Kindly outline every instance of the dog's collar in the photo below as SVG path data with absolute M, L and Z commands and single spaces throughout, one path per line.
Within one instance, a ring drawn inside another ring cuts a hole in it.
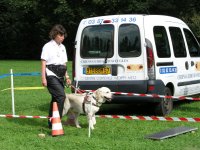
M 100 107 L 102 104 L 102 102 L 99 102 L 96 97 L 92 96 L 96 101 L 96 107 Z
M 96 97 L 92 96 L 96 101 L 96 102 L 95 106 L 98 107 L 99 107 L 103 104 L 99 102 Z
M 93 96 L 92 97 L 97 101 L 97 98 Z

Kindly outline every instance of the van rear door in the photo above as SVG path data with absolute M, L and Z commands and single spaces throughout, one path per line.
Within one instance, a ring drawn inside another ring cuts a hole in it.
M 127 92 L 146 93 L 147 89 L 147 77 L 146 54 L 146 50 L 144 38 L 143 16 L 139 15 L 123 15 L 118 18 L 118 19 L 117 36 L 118 45 L 116 45 L 116 50 L 118 54 L 118 74 L 117 72 L 118 78 L 118 90 L 120 91 Z
M 146 93 L 147 89 L 147 82 L 146 59 L 146 49 L 144 40 L 143 17 L 142 15 L 121 15 L 119 16 L 116 15 L 112 16 L 105 16 L 85 19 L 81 21 L 77 33 L 76 42 L 77 40 L 76 48 L 75 81 L 81 89 L 96 89 L 102 86 L 107 86 L 113 91 Z
M 112 21 L 112 17 L 105 17 L 103 16 L 101 17 L 90 18 L 82 20 L 77 31 L 76 42 L 75 49 L 76 47 L 75 65 L 74 76 L 75 84 L 82 89 L 89 89 L 94 90 L 100 87 L 105 86 L 109 87 L 111 90 L 116 91 L 117 84 L 116 79 L 117 75 L 116 70 L 116 55 L 114 52 L 114 39 L 115 25 Z

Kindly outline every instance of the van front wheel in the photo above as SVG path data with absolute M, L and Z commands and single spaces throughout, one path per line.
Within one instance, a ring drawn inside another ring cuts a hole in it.
M 161 98 L 161 102 L 157 103 L 156 102 L 156 106 L 155 111 L 156 115 L 162 116 L 166 116 L 166 115 L 170 114 L 171 110 L 172 112 L 173 106 L 173 102 L 171 98 Z M 171 96 L 172 94 L 171 95 L 171 90 L 167 87 L 165 87 L 164 94 L 166 96 Z

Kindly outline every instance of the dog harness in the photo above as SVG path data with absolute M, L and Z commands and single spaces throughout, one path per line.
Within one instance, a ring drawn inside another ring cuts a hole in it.
M 88 97 L 88 93 L 84 98 L 84 100 L 82 104 L 83 112 L 86 113 L 85 108 L 85 104 L 90 104 L 90 101 L 88 99 L 89 95 Z M 92 103 L 93 106 L 100 107 L 94 103 Z M 92 97 L 96 100 L 96 99 L 93 95 Z

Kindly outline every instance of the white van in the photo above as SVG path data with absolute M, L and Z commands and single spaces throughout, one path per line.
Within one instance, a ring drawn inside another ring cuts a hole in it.
M 175 96 L 187 96 L 200 93 L 200 45 L 187 25 L 179 19 L 173 17 L 158 15 L 136 15 L 117 15 L 103 16 L 84 19 L 80 22 L 75 41 L 75 55 L 73 67 L 73 76 L 74 78 L 73 85 L 84 90 L 94 90 L 100 87 L 105 86 L 109 88 L 114 92 L 119 92 L 147 94 L 172 95 Z M 116 95 L 113 102 L 120 102 L 124 103 L 137 101 L 142 102 L 155 102 L 156 115 L 167 115 L 172 111 L 173 105 L 172 99 L 153 98 L 132 96 Z

